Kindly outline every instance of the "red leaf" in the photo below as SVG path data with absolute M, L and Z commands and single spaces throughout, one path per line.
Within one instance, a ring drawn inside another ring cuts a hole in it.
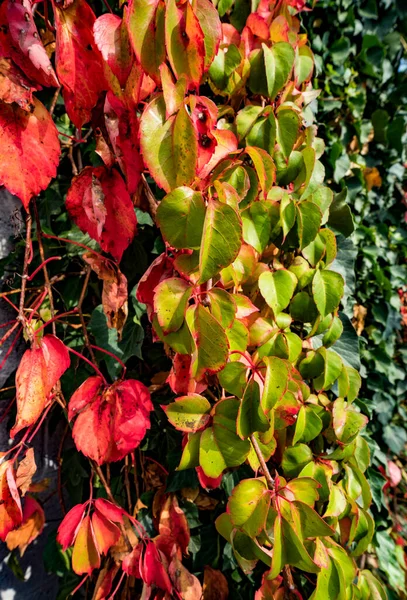
M 158 527 L 160 535 L 169 536 L 173 542 L 177 544 L 183 554 L 187 554 L 190 537 L 190 532 L 188 522 L 183 511 L 179 506 L 177 499 L 174 494 L 170 494 L 165 501 L 160 514 L 160 519 Z
M 149 413 L 153 408 L 147 388 L 140 382 L 133 380 L 117 382 L 105 390 L 102 395 L 95 396 L 77 417 L 72 434 L 76 447 L 87 456 L 95 460 L 98 464 L 120 460 L 139 445 L 150 425 Z M 74 404 L 79 401 L 75 397 Z
M 13 465 L 11 461 L 5 461 L 0 466 L 0 540 L 5 541 L 8 533 L 20 525 L 22 521 L 22 513 L 21 504 L 16 485 L 13 470 Z
M 191 376 L 191 362 L 192 360 L 190 355 L 184 355 L 177 353 L 174 357 L 171 372 L 167 379 L 167 382 L 170 386 L 173 392 L 177 394 L 186 394 L 195 392 L 196 384 L 195 380 Z
M 99 393 L 102 386 L 102 379 L 98 375 L 93 377 L 90 377 L 83 382 L 79 388 L 75 391 L 70 400 L 68 408 L 68 419 L 70 420 L 90 403 L 94 401 L 96 397 Z
M 60 147 L 57 130 L 50 115 L 43 105 L 35 98 L 33 113 L 28 113 L 15 105 L 0 103 L 0 184 L 4 185 L 11 193 L 18 196 L 26 209 L 32 196 L 47 188 L 51 180 L 55 176 L 60 154 Z
M 92 524 L 90 516 L 84 517 L 77 533 L 74 545 L 72 557 L 72 567 L 75 573 L 79 575 L 86 574 L 90 575 L 94 569 L 100 567 L 100 556 L 96 546 Z
M 56 57 L 57 73 L 62 86 L 66 110 L 70 119 L 78 129 L 91 120 L 91 112 L 98 100 L 99 94 L 107 88 L 103 68 L 102 56 L 96 45 L 93 34 L 93 25 L 96 18 L 88 3 L 84 0 L 75 0 L 66 8 L 62 8 L 54 2 L 54 9 L 56 33 Z
M 121 533 L 119 528 L 106 518 L 103 514 L 96 510 L 92 516 L 92 523 L 95 541 L 99 554 L 103 554 L 106 555 L 112 545 L 116 543 L 120 537 Z
M 64 551 L 73 544 L 83 517 L 86 504 L 78 504 L 71 509 L 66 515 L 58 528 L 57 537 L 57 541 L 62 547 Z
M 142 551 L 142 544 L 138 543 L 128 555 L 124 559 L 122 563 L 122 568 L 125 573 L 129 575 L 137 578 L 141 578 L 140 569 L 140 562 Z
M 122 272 L 109 261 L 105 260 L 101 257 L 93 253 L 84 253 L 83 258 L 97 274 L 99 278 L 103 281 L 102 304 L 104 312 L 107 318 L 107 323 L 108 327 L 117 329 L 120 341 L 122 332 L 128 313 L 128 294 L 127 279 Z
M 215 478 L 208 477 L 200 466 L 196 467 L 196 473 L 197 473 L 200 485 L 205 489 L 215 489 L 219 487 L 222 481 L 222 473 L 219 477 Z
M 238 146 L 238 142 L 236 136 L 232 131 L 219 129 L 214 131 L 213 134 L 217 142 L 217 145 L 213 154 L 209 162 L 201 170 L 199 174 L 200 178 L 203 179 L 208 176 L 211 171 L 215 168 L 217 164 L 231 153 L 237 150 Z
M 109 501 L 102 498 L 97 498 L 94 503 L 96 509 L 106 517 L 109 521 L 121 523 L 123 522 L 123 517 L 126 513 L 122 508 L 116 505 Z
M 152 312 L 153 308 L 154 292 L 157 285 L 162 281 L 172 276 L 173 270 L 173 259 L 168 257 L 166 253 L 162 253 L 159 257 L 154 260 L 149 267 L 140 280 L 138 284 L 136 295 L 138 301 L 147 305 Z
M 97 396 L 95 400 L 82 411 L 77 418 L 72 431 L 73 439 L 78 450 L 82 452 L 86 456 L 95 460 L 98 464 L 102 464 L 107 461 L 110 455 L 111 437 L 111 430 L 109 424 L 111 417 L 111 408 L 109 404 L 103 401 L 102 396 Z
M 15 436 L 20 430 L 33 424 L 40 416 L 47 403 L 47 397 L 61 376 L 69 366 L 70 362 L 68 350 L 60 340 L 52 335 L 46 335 L 42 340 L 39 347 L 33 347 L 24 353 L 16 374 L 17 415 L 15 424 L 10 433 L 11 437 Z
M 21 525 L 16 529 L 8 533 L 6 541 L 9 550 L 13 550 L 18 547 L 20 551 L 20 556 L 23 556 L 26 549 L 42 532 L 45 524 L 45 517 L 43 509 L 37 501 L 32 496 L 27 496 L 25 500 L 22 521 Z
M 172 590 L 172 585 L 164 565 L 164 557 L 156 547 L 153 541 L 148 540 L 141 564 L 141 575 L 144 582 L 149 586 L 154 585 L 171 594 Z
M 205 97 L 190 96 L 191 116 L 194 126 L 197 132 L 198 142 L 198 161 L 197 172 L 199 173 L 202 169 L 210 160 L 217 146 L 217 141 L 213 133 L 216 127 L 218 110 L 215 104 L 209 99 Z
M 28 0 L 7 0 L 7 19 L 11 40 L 14 48 L 23 54 L 31 63 L 35 81 L 47 86 L 54 86 L 58 87 L 59 83 L 52 66 L 49 58 L 43 45 L 34 21 L 31 2 Z
M 9 59 L 5 58 L 0 58 L 0 100 L 8 104 L 17 103 L 20 108 L 27 112 L 31 112 L 34 99 L 33 101 L 32 91 L 36 89 L 26 77 L 22 71 Z
M 66 198 L 66 206 L 70 216 L 80 229 L 99 242 L 103 250 L 112 254 L 116 260 L 120 261 L 124 251 L 131 242 L 136 232 L 137 221 L 131 200 L 123 180 L 116 170 L 108 170 L 105 166 L 99 167 L 86 167 L 78 176 L 74 178 Z M 100 183 L 103 199 L 99 193 L 98 203 L 104 203 L 106 218 L 102 225 L 98 219 L 102 213 L 99 205 L 97 209 L 94 200 L 88 195 L 93 193 L 95 178 Z
M 121 86 L 124 87 L 131 70 L 133 59 L 132 50 L 129 40 L 127 30 L 122 19 L 118 16 L 110 13 L 106 13 L 96 19 L 93 28 L 95 42 L 104 59 L 118 80 Z
M 143 75 L 139 66 L 135 64 L 128 82 L 133 84 L 133 78 L 137 79 L 136 84 L 132 86 L 132 91 L 135 96 L 129 99 L 130 106 L 127 107 L 122 101 L 109 92 L 106 97 L 104 110 L 106 126 L 113 149 L 118 163 L 125 177 L 129 193 L 132 196 L 136 193 L 144 167 L 139 148 L 138 138 L 139 136 L 139 127 L 136 109 L 142 90 Z

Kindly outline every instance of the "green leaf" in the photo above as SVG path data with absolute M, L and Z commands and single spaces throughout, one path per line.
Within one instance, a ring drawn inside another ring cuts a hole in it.
M 162 342 L 167 344 L 176 352 L 183 354 L 191 354 L 194 346 L 192 336 L 186 321 L 184 321 L 181 327 L 176 332 L 172 332 L 166 335 L 163 332 L 160 326 L 156 315 L 154 315 L 153 324 L 154 329 L 157 335 Z
M 351 211 L 346 201 L 347 197 L 347 190 L 345 187 L 340 193 L 336 195 L 331 205 L 329 213 L 328 225 L 338 232 L 347 237 L 354 231 L 354 224 Z
M 197 160 L 198 144 L 196 134 L 191 120 L 183 105 L 178 113 L 166 120 L 166 109 L 163 96 L 159 95 L 147 105 L 142 115 L 140 125 L 140 140 L 143 157 L 145 163 L 158 185 L 168 192 L 180 186 L 189 185 L 194 180 Z
M 250 129 L 246 137 L 246 141 L 247 145 L 260 148 L 273 155 L 276 137 L 276 121 L 273 112 L 269 110 L 269 115 L 259 117 Z
M 318 575 L 316 589 L 312 595 L 310 600 L 346 600 L 346 588 L 343 576 L 340 570 L 338 570 L 333 560 L 329 558 L 327 567 L 322 569 Z
M 176 331 L 181 327 L 184 321 L 189 299 L 193 288 L 186 281 L 176 277 L 172 277 L 163 281 L 155 288 L 154 299 L 154 309 L 156 313 L 158 321 L 162 329 L 164 334 Z
M 199 466 L 199 455 L 200 443 L 202 432 L 200 431 L 195 433 L 189 434 L 187 442 L 184 446 L 180 462 L 177 468 L 177 471 L 180 471 Z
M 300 185 L 302 191 L 301 196 L 301 200 L 305 200 L 316 191 L 319 189 L 324 180 L 325 170 L 321 162 L 317 160 L 314 148 L 307 146 L 302 152 L 304 164 L 305 177 L 300 173 L 295 183 Z
M 237 307 L 232 295 L 221 288 L 212 288 L 208 293 L 208 297 L 210 301 L 210 307 L 211 313 L 221 325 L 225 329 L 229 327 L 233 324 Z
M 241 141 L 247 136 L 259 117 L 265 110 L 263 106 L 248 105 L 239 111 L 236 116 L 236 125 L 239 141 Z
M 167 243 L 171 246 L 178 249 L 190 248 L 195 249 L 200 247 L 205 217 L 206 208 L 202 194 L 187 187 L 180 187 L 165 196 L 158 206 L 156 217 L 163 236 Z
M 264 251 L 270 240 L 270 233 L 273 210 L 272 202 L 260 200 L 253 203 L 241 213 L 243 228 L 243 237 L 244 241 L 254 247 L 260 254 Z
M 269 428 L 269 422 L 260 403 L 260 392 L 258 383 L 252 379 L 248 385 L 241 401 L 237 418 L 237 433 L 241 439 L 247 439 L 253 432 L 266 432 Z
M 191 369 L 193 377 L 199 381 L 206 372 L 215 373 L 221 370 L 225 365 L 227 360 L 229 347 L 227 338 L 223 329 L 216 319 L 211 315 L 209 311 L 200 304 L 188 308 L 186 315 L 187 323 L 195 344 L 195 349 L 193 353 Z
M 294 67 L 296 82 L 298 87 L 305 81 L 307 81 L 311 78 L 314 67 L 314 57 L 311 49 L 307 46 L 299 46 L 297 48 Z
M 302 444 L 294 445 L 296 446 L 285 448 L 282 461 L 282 466 L 285 474 L 289 477 L 297 477 L 302 469 L 310 462 L 312 461 L 312 452 L 308 445 Z
M 261 404 L 264 411 L 267 414 L 284 395 L 288 387 L 289 376 L 291 368 L 288 362 L 277 357 L 264 357 L 263 361 L 267 367 L 266 372 L 263 391 L 261 399 Z
M 236 211 L 230 206 L 214 199 L 210 199 L 208 203 L 205 219 L 202 238 L 199 261 L 200 275 L 199 283 L 205 282 L 219 273 L 225 267 L 231 264 L 236 258 L 239 252 L 242 242 L 242 227 L 240 219 Z
M 297 415 L 297 419 L 295 428 L 295 432 L 293 440 L 293 446 L 299 442 L 311 442 L 322 430 L 323 424 L 315 409 L 318 408 L 311 405 L 303 405 Z
M 294 296 L 290 304 L 290 313 L 293 319 L 305 323 L 309 323 L 315 320 L 318 316 L 318 312 L 315 304 L 313 299 L 306 291 L 301 291 Z
M 303 542 L 290 524 L 280 516 L 277 516 L 274 525 L 274 540 L 272 564 L 268 579 L 273 579 L 277 577 L 285 565 L 292 565 L 301 570 L 312 573 L 317 573 L 321 570 L 314 562 L 304 546 Z
M 297 279 L 293 273 L 285 269 L 281 269 L 273 272 L 265 272 L 260 275 L 258 282 L 260 291 L 267 304 L 271 307 L 275 316 L 289 305 L 297 284 Z
M 328 350 L 323 347 L 318 350 L 318 354 L 320 354 L 324 360 L 324 368 L 323 373 L 314 380 L 314 386 L 317 391 L 329 389 L 338 378 L 342 372 L 343 364 L 341 358 L 336 353 L 331 350 Z
M 270 505 L 271 497 L 270 493 L 265 483 L 260 479 L 247 479 L 242 481 L 234 488 L 231 496 L 228 501 L 227 510 L 233 524 L 237 527 L 244 530 L 250 537 L 257 537 L 264 529 Z
M 130 40 L 138 60 L 146 72 L 155 79 L 159 78 L 159 67 L 165 60 L 164 27 L 164 11 L 159 5 L 158 0 L 134 0 L 129 7 L 128 20 L 128 28 Z
M 209 477 L 218 478 L 226 468 L 238 466 L 244 462 L 250 450 L 250 443 L 248 440 L 242 441 L 238 436 L 236 432 L 236 421 L 239 408 L 239 402 L 235 399 L 227 399 L 219 401 L 216 405 L 212 426 L 207 428 L 202 434 L 200 443 L 199 458 L 199 463 L 205 474 Z
M 296 530 L 301 533 L 302 538 L 324 537 L 334 535 L 335 530 L 331 527 L 321 518 L 317 512 L 306 503 L 297 500 L 290 503 L 293 519 L 296 526 Z
M 329 494 L 329 500 L 328 505 L 324 514 L 325 517 L 339 517 L 345 510 L 347 506 L 347 500 L 340 486 L 332 484 Z
M 338 440 L 344 444 L 348 444 L 354 440 L 361 430 L 361 429 L 365 427 L 368 421 L 367 417 L 356 410 L 341 398 L 337 398 L 334 403 L 333 410 L 333 427 Z
M 189 433 L 194 433 L 205 427 L 209 423 L 211 406 L 208 400 L 199 394 L 192 394 L 178 398 L 167 406 L 162 406 L 171 424 L 177 429 Z
M 338 388 L 339 396 L 343 397 L 348 399 L 349 403 L 353 402 L 357 398 L 362 382 L 361 378 L 359 374 L 356 370 L 351 367 L 344 365 L 344 366 L 340 375 L 338 378 Z
M 295 55 L 293 47 L 287 42 L 277 42 L 270 48 L 263 44 L 262 45 L 267 82 L 267 90 L 269 98 L 273 100 L 285 85 L 291 73 L 294 63 Z
M 299 247 L 302 249 L 309 245 L 314 240 L 318 233 L 322 222 L 322 213 L 317 205 L 310 201 L 302 201 L 296 205 L 296 209 L 297 217 L 296 221 L 299 240 Z
M 244 390 L 246 386 L 246 378 L 247 366 L 240 362 L 229 362 L 222 371 L 218 373 L 219 384 L 228 392 L 239 398 L 243 397 Z
M 315 303 L 321 316 L 324 317 L 337 309 L 344 292 L 344 280 L 340 274 L 329 270 L 317 270 L 312 281 L 312 291 Z
M 292 151 L 298 135 L 300 126 L 300 118 L 298 112 L 289 107 L 281 106 L 277 112 L 277 141 L 280 146 L 284 156 L 287 159 L 290 155 Z

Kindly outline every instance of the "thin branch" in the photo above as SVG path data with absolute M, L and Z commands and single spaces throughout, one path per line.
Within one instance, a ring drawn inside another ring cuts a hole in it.
M 31 244 L 32 222 L 32 218 L 30 213 L 28 210 L 26 220 L 26 239 L 23 271 L 21 289 L 20 299 L 18 320 L 23 324 L 25 323 L 24 308 L 26 287 L 28 275 L 28 267 L 30 259 L 32 252 Z
M 274 481 L 266 464 L 264 457 L 257 441 L 253 433 L 250 437 L 251 442 L 260 464 L 262 469 L 263 475 L 265 476 L 269 489 L 272 490 L 274 489 Z
M 91 271 L 91 267 L 87 265 L 86 269 L 86 273 L 84 283 L 81 292 L 77 307 L 78 312 L 82 327 L 85 343 L 86 346 L 92 359 L 92 362 L 96 363 L 95 356 L 90 342 L 88 333 L 85 321 L 82 310 L 82 306 L 86 293 L 90 277 Z

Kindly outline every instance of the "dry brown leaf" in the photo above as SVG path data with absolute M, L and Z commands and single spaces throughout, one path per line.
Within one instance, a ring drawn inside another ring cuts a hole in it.
M 29 448 L 26 452 L 24 459 L 19 463 L 16 474 L 16 482 L 17 486 L 20 490 L 22 497 L 30 488 L 32 483 L 32 479 L 37 469 L 33 448 Z
M 226 600 L 229 595 L 228 583 L 224 575 L 218 570 L 213 569 L 209 566 L 205 566 L 204 573 L 203 596 L 203 600 Z

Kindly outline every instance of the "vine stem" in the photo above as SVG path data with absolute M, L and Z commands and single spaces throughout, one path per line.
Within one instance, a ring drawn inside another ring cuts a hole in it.
M 254 435 L 255 434 L 251 434 L 250 439 L 262 469 L 264 475 L 266 479 L 269 489 L 272 490 L 274 489 L 274 481 L 266 464 L 264 457 L 257 441 Z
M 42 231 L 41 226 L 40 219 L 37 206 L 34 200 L 34 212 L 36 221 L 37 239 L 39 250 L 40 255 L 42 263 L 42 268 L 44 276 L 45 286 L 47 290 L 49 302 L 50 306 L 51 318 L 54 318 L 55 312 L 52 289 L 51 285 L 47 266 L 47 262 L 51 260 L 60 260 L 62 257 L 51 257 L 46 260 L 45 258 L 45 254 L 42 242 Z M 55 336 L 56 334 L 56 324 L 54 321 L 52 324 L 52 331 Z M 36 271 L 31 275 L 32 279 L 35 275 Z M 47 0 L 44 3 L 47 4 Z
M 83 333 L 86 347 L 87 347 L 90 355 L 93 362 L 96 363 L 95 356 L 90 342 L 88 333 L 82 309 L 82 305 L 85 297 L 89 282 L 91 271 L 91 267 L 88 265 L 86 268 L 86 273 L 79 300 L 76 308 L 78 312 L 81 323 Z
M 25 319 L 24 314 L 24 308 L 26 287 L 28 276 L 28 267 L 30 259 L 32 252 L 31 244 L 32 224 L 32 218 L 30 213 L 28 210 L 26 220 L 26 239 L 23 270 L 21 289 L 19 308 L 18 320 L 24 324 Z
M 96 365 L 91 362 L 91 361 L 81 354 L 73 349 L 69 347 L 67 347 L 69 352 L 73 353 L 74 354 L 89 364 L 96 372 L 102 379 L 103 383 L 106 385 L 107 383 L 106 379 Z

